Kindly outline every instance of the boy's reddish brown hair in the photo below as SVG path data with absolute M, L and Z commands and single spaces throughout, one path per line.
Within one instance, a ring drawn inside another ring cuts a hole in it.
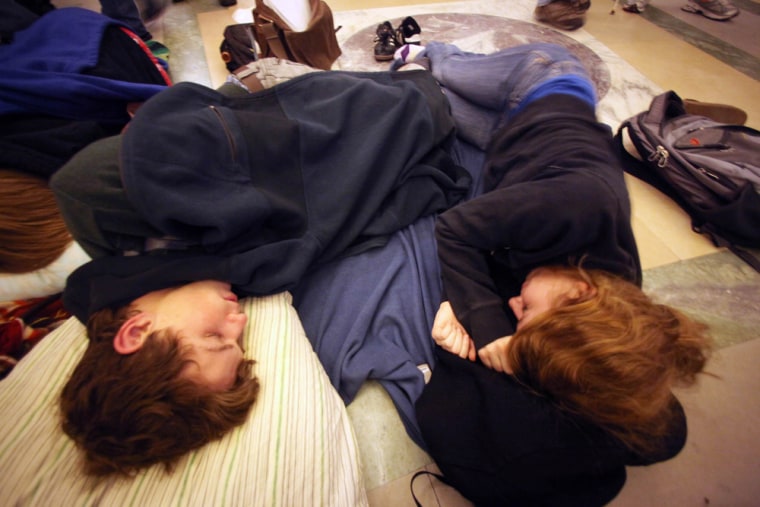
M 244 359 L 239 366 L 237 377 L 231 389 L 224 392 L 213 392 L 179 375 L 188 363 L 177 338 L 166 331 L 150 334 L 141 350 L 129 355 L 118 354 L 112 346 L 114 335 L 130 315 L 132 311 L 127 307 L 116 310 L 106 309 L 93 314 L 88 322 L 89 346 L 61 393 L 62 428 L 84 452 L 85 472 L 96 477 L 114 473 L 130 475 L 138 470 L 162 462 L 168 472 L 182 455 L 222 436 L 231 429 L 245 422 L 258 393 L 259 383 L 251 374 L 253 361 Z
M 564 410 L 582 417 L 604 428 L 632 450 L 643 455 L 656 450 L 667 433 L 671 418 L 667 416 L 672 407 L 672 386 L 693 384 L 698 373 L 703 372 L 711 347 L 706 326 L 693 320 L 674 308 L 653 302 L 639 287 L 603 271 L 559 268 L 544 268 L 583 282 L 593 289 L 576 300 L 561 300 L 559 306 L 538 316 L 514 334 L 507 352 L 515 376 L 527 386 L 552 400 Z

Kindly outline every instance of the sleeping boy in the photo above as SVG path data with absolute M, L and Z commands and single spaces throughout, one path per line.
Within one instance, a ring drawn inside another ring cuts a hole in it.
M 131 473 L 157 462 L 169 467 L 183 454 L 221 436 L 229 429 L 244 422 L 259 388 L 239 344 L 246 317 L 241 313 L 236 297 L 271 294 L 291 288 L 314 265 L 385 244 L 389 235 L 422 216 L 439 212 L 458 202 L 469 189 L 470 175 L 451 158 L 454 129 L 447 102 L 433 78 L 427 72 L 377 73 L 315 72 L 296 77 L 281 85 L 252 94 L 232 82 L 215 91 L 193 83 L 178 83 L 143 104 L 123 134 L 97 141 L 78 153 L 50 181 L 69 231 L 93 259 L 68 277 L 63 303 L 88 328 L 89 346 L 62 393 L 63 428 L 85 452 L 87 471 L 92 474 Z

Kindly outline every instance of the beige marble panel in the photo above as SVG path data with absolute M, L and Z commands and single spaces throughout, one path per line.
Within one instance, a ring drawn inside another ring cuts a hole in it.
M 667 243 L 651 230 L 645 221 L 638 218 L 634 215 L 632 218 L 632 227 L 639 251 L 641 265 L 644 270 L 676 262 L 680 259 L 673 250 L 669 247 Z
M 367 381 L 362 387 L 352 403 L 348 407 L 348 412 L 355 429 L 365 477 L 365 483 L 368 490 L 387 483 L 432 463 L 432 459 L 409 438 L 391 398 L 382 386 L 375 381 Z
M 696 233 L 692 230 L 690 217 L 673 201 L 652 186 L 626 174 L 627 184 L 631 198 L 633 218 L 640 224 L 645 226 L 681 260 L 702 256 L 719 251 L 707 237 Z M 641 243 L 639 247 L 642 257 L 648 254 L 647 249 L 647 243 Z

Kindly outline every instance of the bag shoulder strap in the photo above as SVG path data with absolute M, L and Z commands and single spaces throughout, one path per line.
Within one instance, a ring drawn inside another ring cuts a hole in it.
M 292 57 L 287 50 L 280 37 L 280 33 L 274 22 L 261 18 L 259 22 L 256 23 L 256 30 L 259 31 L 266 42 L 266 46 L 273 55 L 281 59 L 292 59 Z
M 741 247 L 723 236 L 712 228 L 709 224 L 705 224 L 702 228 L 695 228 L 696 232 L 706 234 L 713 242 L 718 247 L 723 247 L 730 251 L 758 272 L 760 273 L 760 257 L 757 255 L 752 253 L 752 250 Z
M 420 470 L 415 473 L 412 477 L 410 481 L 410 488 L 413 499 L 416 507 L 422 507 L 421 503 L 418 500 L 414 491 L 414 483 L 417 478 L 422 475 L 427 475 L 432 476 L 436 478 L 443 483 L 449 486 L 453 487 L 447 479 L 443 475 L 425 470 Z
M 260 46 L 262 57 L 273 56 L 282 59 L 293 59 L 282 39 L 281 31 L 289 28 L 286 22 L 281 19 L 279 15 L 261 0 L 256 0 L 253 12 L 255 37 Z

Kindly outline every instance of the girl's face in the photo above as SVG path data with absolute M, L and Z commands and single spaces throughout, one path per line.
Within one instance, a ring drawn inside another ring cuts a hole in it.
M 240 342 L 248 318 L 241 310 L 237 296 L 231 291 L 228 283 L 216 281 L 201 281 L 162 291 L 162 296 L 155 310 L 155 329 L 171 329 L 179 336 L 180 344 L 189 351 L 187 356 L 193 363 L 187 367 L 186 374 L 195 381 L 217 391 L 229 389 L 234 383 L 239 365 L 243 359 L 243 353 Z
M 566 298 L 578 297 L 584 289 L 588 289 L 587 284 L 564 275 L 545 270 L 534 270 L 528 276 L 522 286 L 520 295 L 508 299 L 508 305 L 518 319 L 517 329 L 518 330 L 537 316 L 553 308 L 557 307 L 562 300 Z

